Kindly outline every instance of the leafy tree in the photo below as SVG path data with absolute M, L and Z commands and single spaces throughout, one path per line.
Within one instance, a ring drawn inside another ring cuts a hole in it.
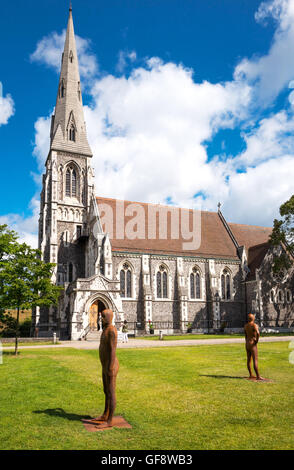
M 12 229 L 11 231 L 5 223 L 0 226 L 0 270 L 7 263 L 10 261 L 12 254 L 16 251 L 16 246 L 17 234 Z M 0 303 L 0 324 L 5 325 L 8 330 L 12 328 L 15 321 L 10 315 L 5 313 L 5 307 Z
M 291 267 L 293 263 L 292 259 L 294 252 L 294 194 L 290 199 L 281 205 L 279 211 L 282 218 L 279 220 L 275 219 L 272 233 L 270 237 L 270 243 L 274 246 L 284 245 L 287 250 L 279 256 L 274 258 L 273 270 L 276 274 L 285 269 L 287 270 Z
M 10 255 L 15 251 L 16 247 L 17 235 L 15 231 L 9 229 L 7 225 L 3 224 L 4 225 L 0 225 L 0 262 L 10 261 L 9 260 Z
M 26 244 L 18 244 L 15 239 L 11 241 L 13 247 L 9 254 L 10 255 L 0 262 L 0 305 L 2 308 L 13 308 L 17 310 L 16 326 L 15 331 L 15 356 L 18 352 L 19 320 L 20 310 L 37 306 L 45 306 L 56 305 L 60 292 L 60 288 L 51 283 L 51 278 L 54 264 L 50 263 L 46 263 L 41 260 L 41 252 L 32 248 Z

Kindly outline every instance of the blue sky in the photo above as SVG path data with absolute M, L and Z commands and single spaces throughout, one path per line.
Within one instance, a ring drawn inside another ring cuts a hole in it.
M 293 107 L 289 99 L 294 72 L 294 0 L 192 0 L 134 0 L 108 1 L 73 0 L 73 15 L 82 72 L 83 96 L 89 140 L 94 154 L 93 163 L 96 175 L 96 191 L 98 195 L 162 203 L 171 201 L 178 205 L 213 210 L 220 199 L 224 214 L 230 221 L 260 225 L 271 225 L 280 204 L 292 195 L 294 170 L 293 148 L 294 126 Z M 5 2 L 1 0 L 0 34 L 1 54 L 0 79 L 3 89 L 3 97 L 0 101 L 0 129 L 1 149 L 0 222 L 7 222 L 16 229 L 24 240 L 34 244 L 36 239 L 40 182 L 49 142 L 49 120 L 55 103 L 58 80 L 58 70 L 68 14 L 68 3 L 55 0 Z

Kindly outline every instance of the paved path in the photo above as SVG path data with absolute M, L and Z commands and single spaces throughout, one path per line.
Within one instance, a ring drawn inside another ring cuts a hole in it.
M 244 338 L 236 338 L 202 339 L 165 340 L 162 341 L 158 340 L 148 340 L 131 338 L 128 343 L 118 343 L 118 348 L 124 349 L 135 348 L 145 348 L 190 346 L 213 345 L 227 344 L 244 343 Z M 90 350 L 99 349 L 99 341 L 62 341 L 57 345 L 47 345 L 25 346 L 19 346 L 19 349 L 63 348 L 72 348 Z M 294 341 L 294 336 L 275 336 L 271 337 L 261 337 L 259 342 L 273 342 L 288 341 L 286 342 Z M 14 350 L 14 346 L 2 348 L 5 350 Z

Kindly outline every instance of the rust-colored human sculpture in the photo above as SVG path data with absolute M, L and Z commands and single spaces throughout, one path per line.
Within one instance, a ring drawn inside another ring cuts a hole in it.
M 102 327 L 103 329 L 100 341 L 99 354 L 102 367 L 102 372 L 103 386 L 105 397 L 105 408 L 103 414 L 97 418 L 97 421 L 107 421 L 108 426 L 112 426 L 112 421 L 114 412 L 116 405 L 116 378 L 119 368 L 119 363 L 116 356 L 117 338 L 117 331 L 115 327 L 112 323 L 113 317 L 113 312 L 110 310 L 103 310 L 101 315 L 102 321 Z
M 249 373 L 249 379 L 255 379 L 254 375 L 252 373 L 251 364 L 251 360 L 253 360 L 253 364 L 256 375 L 257 380 L 265 380 L 259 375 L 258 364 L 258 353 L 257 346 L 259 339 L 260 335 L 259 331 L 258 326 L 254 321 L 255 317 L 251 312 L 248 316 L 248 323 L 244 326 L 246 343 L 247 361 L 247 366 Z

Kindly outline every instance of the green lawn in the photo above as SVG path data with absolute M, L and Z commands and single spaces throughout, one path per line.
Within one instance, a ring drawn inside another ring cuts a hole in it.
M 32 346 L 47 345 L 51 345 L 55 343 L 52 342 L 54 341 L 32 341 L 30 342 L 18 342 L 18 346 Z M 14 341 L 2 343 L 2 346 L 3 348 L 8 347 L 14 347 L 15 345 L 15 341 L 13 340 Z M 55 344 L 60 344 L 58 341 Z M 1 343 L 1 338 L 0 337 L 0 341 Z
M 163 340 L 169 341 L 174 340 L 201 339 L 216 339 L 239 338 L 244 338 L 244 334 L 192 334 L 188 334 L 178 335 L 164 335 Z M 262 333 L 261 336 L 263 337 L 274 336 L 272 337 L 283 336 L 294 336 L 294 333 Z M 150 335 L 148 336 L 136 337 L 136 339 L 155 340 L 159 341 L 159 335 Z M 129 338 L 132 339 L 132 337 Z
M 294 449 L 293 433 L 294 413 L 294 366 L 288 362 L 289 351 L 287 342 L 259 344 L 261 374 L 272 379 L 274 383 L 253 383 L 243 379 L 246 374 L 244 345 L 235 344 L 227 345 L 146 349 L 119 349 L 117 353 L 120 363 L 117 385 L 117 414 L 122 414 L 132 425 L 133 429 L 114 429 L 99 433 L 91 433 L 85 430 L 80 420 L 87 416 L 96 416 L 103 411 L 104 399 L 100 375 L 101 371 L 97 351 L 66 349 L 23 350 L 17 358 L 7 351 L 3 353 L 3 363 L 0 368 L 0 449 L 142 449 L 146 450 L 187 449 Z

